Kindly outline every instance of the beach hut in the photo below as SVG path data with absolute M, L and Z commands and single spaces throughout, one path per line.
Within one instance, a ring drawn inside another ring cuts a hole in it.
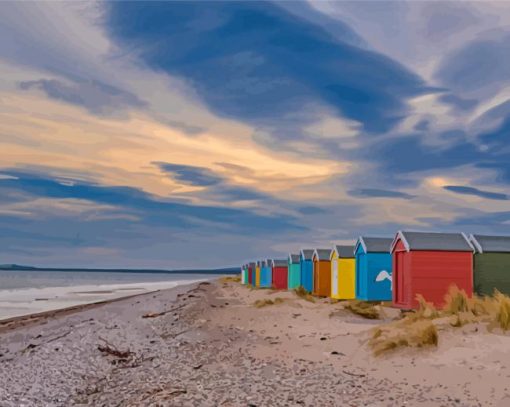
M 291 290 L 297 288 L 301 285 L 301 277 L 300 260 L 300 256 L 297 254 L 289 254 L 288 259 L 288 289 Z
M 272 260 L 272 284 L 273 288 L 278 289 L 282 289 L 286 290 L 288 285 L 288 265 L 287 260 Z
M 322 297 L 329 297 L 331 293 L 331 280 L 330 249 L 315 249 L 312 257 L 313 265 L 313 274 L 314 278 L 313 291 L 312 291 L 314 295 Z
M 393 258 L 393 302 L 394 306 L 405 309 L 418 308 L 416 297 L 420 293 L 427 302 L 431 302 L 436 306 L 443 306 L 444 298 L 451 286 L 455 285 L 471 296 L 473 291 L 473 248 L 467 237 L 461 233 L 437 233 L 398 231 L 391 245 L 391 251 Z
M 495 289 L 504 294 L 510 295 L 510 236 L 489 236 L 476 234 L 469 237 L 469 238 L 476 251 L 474 255 L 474 292 L 479 295 L 492 295 Z
M 312 257 L 315 250 L 309 249 L 302 249 L 300 253 L 300 274 L 301 286 L 307 291 L 311 293 L 313 290 L 313 266 Z
M 392 238 L 370 237 L 360 236 L 355 247 L 355 266 L 356 298 L 360 300 L 369 301 L 392 301 L 392 284 L 391 280 L 392 266 L 392 259 L 390 251 L 390 247 L 392 242 Z
M 256 264 L 255 281 L 255 285 L 256 287 L 260 287 L 260 275 L 261 265 L 261 261 L 257 261 Z
M 330 255 L 331 267 L 331 297 L 335 299 L 355 299 L 355 266 L 354 245 L 335 245 L 331 251 Z
M 245 285 L 245 283 L 246 285 L 248 280 L 247 277 L 247 265 L 245 264 L 244 263 L 241 267 L 241 284 Z
M 260 279 L 260 287 L 263 288 L 271 288 L 272 286 L 272 260 L 268 259 L 261 262 Z
M 249 282 L 248 280 L 249 285 L 254 286 L 255 286 L 255 264 L 254 262 L 250 262 L 248 265 L 248 276 Z

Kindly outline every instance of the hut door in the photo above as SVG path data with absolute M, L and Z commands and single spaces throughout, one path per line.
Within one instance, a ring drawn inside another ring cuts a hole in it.
M 338 296 L 338 291 L 339 286 L 338 281 L 338 261 L 337 259 L 333 259 L 332 264 L 332 295 L 334 296 Z
M 396 303 L 401 304 L 405 304 L 404 291 L 404 271 L 405 273 L 404 266 L 404 252 L 400 251 L 401 252 L 396 252 L 395 261 L 396 259 L 395 271 L 396 269 L 396 275 L 394 281 L 395 287 L 394 287 L 396 294 Z

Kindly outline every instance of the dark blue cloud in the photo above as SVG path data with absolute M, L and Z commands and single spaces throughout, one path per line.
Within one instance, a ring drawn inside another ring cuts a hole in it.
M 294 218 L 285 215 L 275 216 L 266 216 L 258 215 L 248 210 L 223 207 L 193 205 L 163 200 L 135 188 L 129 187 L 110 187 L 77 181 L 72 185 L 64 185 L 44 175 L 4 169 L 3 173 L 16 176 L 18 179 L 0 181 L 0 192 L 17 190 L 31 196 L 53 198 L 70 198 L 81 199 L 103 204 L 113 205 L 126 210 L 131 214 L 138 216 L 144 224 L 155 224 L 181 228 L 196 228 L 200 226 L 193 221 L 205 221 L 215 223 L 225 229 L 232 229 L 238 233 L 248 230 L 252 233 L 260 233 L 270 229 L 279 231 L 298 230 L 302 228 Z
M 393 140 L 389 142 L 385 142 L 361 152 L 364 156 L 379 163 L 380 167 L 378 173 L 379 175 L 383 174 L 389 177 L 401 175 L 419 171 L 423 171 L 431 169 L 446 169 L 476 162 L 474 158 L 489 157 L 489 153 L 482 153 L 475 145 L 467 143 L 455 143 L 451 146 L 446 148 L 433 148 L 429 146 L 424 146 L 420 139 L 416 137 L 407 137 Z
M 42 171 L 5 170 L 1 172 L 18 178 L 0 180 L 0 195 L 14 198 L 0 202 L 0 255 L 7 263 L 15 263 L 60 266 L 158 267 L 163 268 L 200 266 L 209 267 L 237 264 L 246 256 L 260 255 L 261 246 L 265 247 L 268 254 L 276 254 L 271 248 L 271 241 L 264 239 L 269 235 L 277 239 L 302 233 L 308 230 L 300 219 L 286 214 L 262 215 L 247 209 L 188 204 L 159 198 L 132 187 L 114 187 L 98 185 L 90 182 L 77 181 L 64 185 Z M 97 210 L 92 205 L 86 213 L 60 211 L 50 208 L 38 213 L 38 206 L 32 203 L 38 198 L 45 198 L 46 205 L 52 205 L 48 199 L 64 199 L 85 200 L 99 205 Z M 28 216 L 16 215 L 12 204 L 24 204 L 23 211 L 31 212 Z M 96 255 L 86 250 L 100 250 Z
M 172 164 L 174 163 L 157 162 L 156 165 L 163 171 L 169 174 L 173 178 L 183 183 L 195 186 L 210 186 L 218 184 L 223 181 L 223 178 L 216 175 L 206 168 L 186 165 Z
M 275 131 L 287 124 L 285 117 L 293 113 L 292 123 L 310 119 L 306 114 L 294 115 L 309 104 L 328 105 L 339 113 L 362 123 L 365 131 L 376 133 L 386 131 L 402 118 L 406 109 L 405 99 L 427 91 L 421 79 L 394 61 L 384 56 L 352 45 L 352 35 L 347 35 L 345 41 L 314 24 L 271 3 L 249 2 L 189 2 L 127 3 L 109 2 L 107 6 L 105 26 L 114 40 L 129 52 L 135 52 L 149 67 L 187 78 L 210 108 L 219 114 L 244 120 Z M 287 137 L 298 137 L 297 132 L 291 133 Z
M 207 187 L 204 191 L 196 192 L 195 195 L 211 198 L 221 201 L 236 201 L 259 200 L 263 199 L 268 200 L 272 200 L 269 196 L 249 188 L 233 185 L 224 177 L 207 168 L 202 167 L 169 163 L 161 162 L 154 162 L 158 167 L 173 178 L 182 183 L 195 186 Z
M 408 194 L 403 192 L 392 190 L 372 188 L 362 188 L 358 189 L 354 189 L 347 192 L 352 196 L 360 198 L 391 198 L 410 199 L 414 198 L 414 195 Z
M 100 82 L 92 80 L 77 80 L 71 84 L 69 84 L 53 79 L 40 79 L 32 81 L 24 81 L 19 83 L 20 89 L 25 90 L 37 89 L 42 91 L 50 98 L 76 105 L 84 108 L 94 114 L 101 115 L 110 115 L 118 113 L 118 111 L 128 108 L 141 108 L 146 106 L 146 103 L 142 101 L 134 94 Z
M 509 195 L 505 194 L 481 190 L 473 187 L 465 186 L 448 185 L 443 187 L 446 190 L 460 194 L 477 196 L 483 198 L 494 200 L 508 200 L 510 199 Z

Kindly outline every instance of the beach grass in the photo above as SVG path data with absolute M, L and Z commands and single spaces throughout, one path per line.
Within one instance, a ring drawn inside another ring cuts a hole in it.
M 294 293 L 299 297 L 307 301 L 314 303 L 316 302 L 315 298 L 302 286 L 300 286 L 295 289 L 294 288 Z
M 235 283 L 240 283 L 241 281 L 241 277 L 239 276 L 224 276 L 219 279 L 221 283 L 230 283 L 228 282 Z
M 428 346 L 437 346 L 438 342 L 438 333 L 436 328 L 432 321 L 428 319 L 410 321 L 404 321 L 404 320 L 393 322 L 385 326 L 376 328 L 373 332 L 371 339 L 369 341 L 369 345 L 372 349 L 375 356 L 379 356 L 389 351 L 402 347 L 415 347 L 420 348 Z
M 369 343 L 375 355 L 380 355 L 392 350 L 403 347 L 414 347 L 437 346 L 439 336 L 436 326 L 445 324 L 458 329 L 468 324 L 481 322 L 488 323 L 487 328 L 491 330 L 498 327 L 504 331 L 510 330 L 510 297 L 497 291 L 491 297 L 468 297 L 465 291 L 452 286 L 446 295 L 444 304 L 441 309 L 436 309 L 433 304 L 426 301 L 421 295 L 416 296 L 419 306 L 416 311 L 406 313 L 402 319 L 378 327 L 373 330 Z
M 278 297 L 277 297 L 273 299 L 261 299 L 254 302 L 256 303 L 252 304 L 257 308 L 260 308 L 268 306 L 280 304 L 284 302 L 286 300 L 285 299 Z
M 377 304 L 363 301 L 353 300 L 344 305 L 344 308 L 350 311 L 355 314 L 367 319 L 379 319 L 380 315 L 379 311 L 376 307 Z

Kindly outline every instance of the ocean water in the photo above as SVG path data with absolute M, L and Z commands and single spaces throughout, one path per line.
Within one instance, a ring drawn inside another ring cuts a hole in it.
M 139 272 L 101 272 L 79 271 L 42 271 L 0 270 L 0 320 L 7 318 L 58 309 L 78 305 L 113 299 L 131 295 L 172 288 L 180 285 L 217 278 L 219 275 L 203 274 L 174 274 Z

